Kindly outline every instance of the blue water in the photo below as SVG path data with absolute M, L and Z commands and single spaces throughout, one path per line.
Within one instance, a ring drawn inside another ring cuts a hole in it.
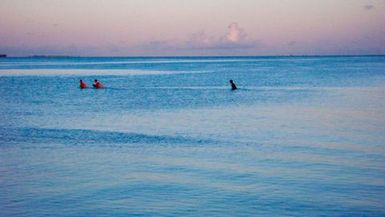
M 93 58 L 66 57 L 4 58 L 0 60 L 0 216 L 385 216 L 385 56 L 363 56 L 359 57 L 217 57 Z M 82 90 L 78 88 L 79 79 L 83 79 L 90 87 L 94 79 L 100 80 L 107 88 L 98 90 L 90 88 Z M 232 78 L 240 89 L 231 92 L 228 82 Z

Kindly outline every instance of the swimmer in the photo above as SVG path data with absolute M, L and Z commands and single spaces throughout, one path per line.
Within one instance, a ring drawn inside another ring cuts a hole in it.
M 84 89 L 88 87 L 87 86 L 86 83 L 81 80 L 80 81 L 80 89 Z
M 103 84 L 96 79 L 95 78 L 93 85 L 93 87 L 97 89 L 105 87 L 103 85 Z
M 231 84 L 231 88 L 232 90 L 236 90 L 237 88 L 237 87 L 233 81 L 234 80 L 229 80 L 230 84 Z

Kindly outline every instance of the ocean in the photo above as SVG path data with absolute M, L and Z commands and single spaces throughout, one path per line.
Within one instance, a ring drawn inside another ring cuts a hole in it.
M 385 56 L 326 56 L 322 57 L 28 57 L 0 58 L 0 216 L 385 216 Z M 100 80 L 107 87 L 103 89 L 91 89 L 94 78 Z M 79 79 L 86 82 L 89 88 L 79 89 Z M 236 83 L 238 90 L 231 91 L 229 79 Z

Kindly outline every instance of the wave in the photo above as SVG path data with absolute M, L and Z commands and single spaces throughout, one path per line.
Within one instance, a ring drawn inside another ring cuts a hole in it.
M 175 144 L 182 145 L 199 145 L 215 143 L 213 140 L 183 136 L 154 135 L 135 133 L 131 133 L 107 131 L 90 130 L 80 129 L 63 129 L 41 128 L 28 127 L 20 128 L 8 128 L 2 127 L 0 130 L 0 146 L 5 146 L 15 144 L 52 144 L 79 145 L 89 145 L 93 144 L 96 145 L 141 144 L 150 144 L 171 145 Z

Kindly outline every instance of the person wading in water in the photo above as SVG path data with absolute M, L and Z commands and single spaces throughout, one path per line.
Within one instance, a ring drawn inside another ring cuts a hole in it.
M 236 90 L 237 88 L 237 87 L 233 81 L 234 80 L 229 80 L 230 85 L 231 83 L 231 88 L 232 90 Z

